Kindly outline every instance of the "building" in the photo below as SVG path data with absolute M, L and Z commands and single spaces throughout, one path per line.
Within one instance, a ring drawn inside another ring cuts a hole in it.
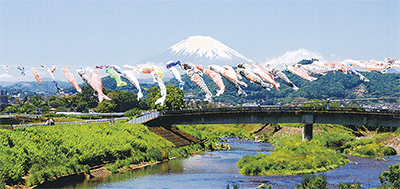
M 6 90 L 0 90 L 0 104 L 8 104 L 8 95 Z

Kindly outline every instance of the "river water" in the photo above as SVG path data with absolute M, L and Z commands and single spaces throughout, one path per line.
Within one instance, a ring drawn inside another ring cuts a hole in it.
M 175 159 L 167 162 L 146 167 L 118 174 L 114 174 L 106 177 L 93 179 L 79 183 L 72 183 L 64 188 L 90 188 L 109 189 L 132 188 L 156 188 L 154 189 L 165 188 L 177 189 L 184 188 L 224 188 L 237 186 L 244 189 L 251 188 L 253 189 L 263 183 L 270 184 L 275 188 L 295 188 L 295 184 L 300 184 L 304 175 L 296 176 L 244 176 L 240 174 L 236 163 L 245 155 L 255 155 L 258 153 L 270 154 L 273 148 L 270 144 L 235 138 L 227 138 L 227 143 L 233 148 L 230 150 L 207 152 L 188 157 Z M 376 158 L 365 158 L 349 156 L 350 160 L 359 164 L 354 164 L 350 163 L 340 168 L 323 173 L 317 173 L 327 175 L 328 188 L 336 188 L 336 184 L 348 182 L 357 182 L 361 183 L 363 188 L 378 187 L 380 184 L 378 177 L 381 172 L 388 170 L 388 166 L 394 164 L 400 164 L 400 155 L 384 157 L 387 161 L 377 161 Z

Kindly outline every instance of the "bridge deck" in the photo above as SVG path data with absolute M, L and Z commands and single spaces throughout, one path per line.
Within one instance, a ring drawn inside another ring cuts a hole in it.
M 255 108 L 240 108 L 195 110 L 173 111 L 162 112 L 159 117 L 145 122 L 146 125 L 153 126 L 164 126 L 180 124 L 230 124 L 253 123 L 305 123 L 310 124 L 314 123 L 337 124 L 355 125 L 376 126 L 400 127 L 400 110 L 380 111 L 362 111 L 355 109 L 343 108 L 339 109 L 328 110 L 309 108 L 285 107 L 271 108 L 253 107 Z

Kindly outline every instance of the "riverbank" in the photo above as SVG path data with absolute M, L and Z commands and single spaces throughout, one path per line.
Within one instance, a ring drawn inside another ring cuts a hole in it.
M 88 184 L 83 183 L 72 186 L 78 188 L 89 185 L 93 188 L 124 188 L 134 186 L 138 188 L 187 188 L 187 186 L 199 186 L 199 188 L 224 188 L 228 186 L 246 189 L 255 188 L 264 182 L 278 188 L 294 188 L 296 184 L 300 183 L 304 175 L 299 175 L 285 176 L 281 175 L 265 176 L 249 176 L 241 175 L 237 169 L 236 162 L 244 155 L 263 153 L 270 154 L 274 148 L 269 144 L 241 139 L 228 139 L 227 143 L 234 143 L 232 150 L 207 152 L 200 155 L 191 156 L 187 158 L 170 161 L 138 170 L 120 174 L 116 174 Z M 337 188 L 339 183 L 351 183 L 357 180 L 366 188 L 379 186 L 379 181 L 378 177 L 381 172 L 387 170 L 387 166 L 395 162 L 399 162 L 399 156 L 384 157 L 387 161 L 378 161 L 373 158 L 367 158 L 347 156 L 353 162 L 358 162 L 347 164 L 337 169 L 324 173 L 327 174 L 328 188 Z M 222 130 L 229 130 L 229 127 L 235 127 L 235 129 L 242 127 L 241 125 L 195 125 L 187 128 L 201 128 L 202 135 L 207 135 L 216 131 L 228 135 L 230 133 Z M 277 136 L 282 134 L 295 133 L 301 134 L 302 129 L 299 127 L 284 127 L 274 134 Z M 259 146 L 269 146 L 268 150 Z M 259 129 L 253 130 L 260 130 L 264 126 L 260 125 Z M 271 134 L 267 132 L 262 132 L 265 134 Z M 251 147 L 246 144 L 253 144 Z M 324 132 L 318 131 L 319 134 Z M 241 134 L 241 131 L 236 132 Z M 254 138 L 255 136 L 249 137 Z
M 106 167 L 113 164 L 104 165 L 92 167 L 89 174 L 85 173 L 86 172 L 75 173 L 57 178 L 53 178 L 52 180 L 48 181 L 42 181 L 40 184 L 29 187 L 22 185 L 11 186 L 7 186 L 8 189 L 18 189 L 51 188 L 62 188 L 76 182 L 85 182 L 99 180 L 114 174 L 118 174 L 138 169 L 142 169 L 146 167 L 163 163 L 179 158 L 184 157 L 190 156 L 199 153 L 204 151 L 196 151 L 191 154 L 183 155 L 185 156 L 173 157 L 165 160 L 152 162 L 142 162 L 138 164 L 132 164 L 128 166 L 123 166 L 119 168 L 117 172 L 112 172 Z
M 158 136 L 143 125 L 137 124 L 126 124 L 118 123 L 112 126 L 105 124 L 93 124 L 54 126 L 27 128 L 19 128 L 13 131 L 0 131 L 2 145 L 0 157 L 1 163 L 7 166 L 0 166 L 0 173 L 19 173 L 14 175 L 9 174 L 2 178 L 3 180 L 14 179 L 18 181 L 22 176 L 27 180 L 19 180 L 19 183 L 24 183 L 28 186 L 33 186 L 39 183 L 48 183 L 55 178 L 59 179 L 68 175 L 79 175 L 79 179 L 85 180 L 87 175 L 92 174 L 92 179 L 99 178 L 113 172 L 117 173 L 129 170 L 143 168 L 155 164 L 167 161 L 175 157 L 180 157 L 186 155 L 192 155 L 198 151 L 218 149 L 214 143 L 221 136 L 237 136 L 252 139 L 258 138 L 266 140 L 271 136 L 278 138 L 283 135 L 294 134 L 296 139 L 301 140 L 301 127 L 283 127 L 279 129 L 266 129 L 265 125 L 260 124 L 246 125 L 197 125 L 177 126 L 179 130 L 189 134 L 199 140 L 209 139 L 209 143 L 202 145 L 195 145 L 191 147 L 174 148 L 171 142 Z M 351 140 L 355 140 L 351 130 L 336 126 L 329 125 L 317 126 L 315 128 L 315 138 L 311 141 L 318 141 L 322 144 L 336 149 Z M 386 142 L 389 137 L 378 132 L 374 138 L 382 143 Z M 90 167 L 107 163 L 107 166 L 97 167 L 96 170 Z M 331 134 L 339 131 L 341 134 Z M 256 136 L 261 133 L 266 136 Z M 275 145 L 272 139 L 271 143 Z
M 142 166 L 143 162 L 153 163 L 168 160 L 173 157 L 178 157 L 193 154 L 195 152 L 217 147 L 211 142 L 204 145 L 195 144 L 178 148 L 174 148 L 174 144 L 150 131 L 148 128 L 140 124 L 134 124 L 116 123 L 115 125 L 103 124 L 81 124 L 63 125 L 43 126 L 18 128 L 14 130 L 0 130 L 0 138 L 1 142 L 0 149 L 0 162 L 2 166 L 0 166 L 0 184 L 6 184 L 10 186 L 21 185 L 28 187 L 34 186 L 41 183 L 84 172 L 89 175 L 90 167 L 107 164 L 107 168 L 112 172 L 119 172 L 118 169 L 132 165 L 137 165 Z
M 148 166 L 138 169 L 110 175 L 105 177 L 93 178 L 91 180 L 69 183 L 63 189 L 84 188 L 110 189 L 131 188 L 165 188 L 184 189 L 192 187 L 204 189 L 213 188 L 228 188 L 254 189 L 263 184 L 272 186 L 272 188 L 295 188 L 296 185 L 301 183 L 305 175 L 299 175 L 285 176 L 281 175 L 265 176 L 247 176 L 240 174 L 236 164 L 244 155 L 255 155 L 261 153 L 269 154 L 273 152 L 274 148 L 271 144 L 233 137 L 224 137 L 225 142 L 220 142 L 233 147 L 229 150 L 221 150 L 209 151 L 182 158 L 179 158 L 159 164 Z M 337 169 L 323 173 L 326 174 L 327 188 L 338 188 L 339 183 L 353 183 L 356 181 L 362 185 L 362 188 L 368 188 L 381 186 L 378 176 L 384 171 L 388 170 L 389 165 L 400 163 L 400 155 L 385 157 L 386 161 L 378 161 L 374 158 L 348 156 L 349 160 L 356 163 L 349 163 Z M 322 173 L 312 175 L 321 175 Z

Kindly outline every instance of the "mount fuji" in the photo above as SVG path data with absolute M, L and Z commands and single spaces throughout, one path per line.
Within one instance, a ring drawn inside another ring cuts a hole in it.
M 139 63 L 147 63 L 149 62 L 157 64 L 160 63 L 164 63 L 164 64 L 170 60 L 178 61 L 178 59 L 181 63 L 190 62 L 197 64 L 208 65 L 212 64 L 223 65 L 236 65 L 241 62 L 252 63 L 254 62 L 252 60 L 245 57 L 241 54 L 225 45 L 219 41 L 212 38 L 208 36 L 193 36 L 181 41 L 159 54 L 153 57 L 144 60 Z
M 223 44 L 223 43 L 208 36 L 192 36 L 170 47 L 166 50 L 155 56 L 147 58 L 137 63 L 137 65 L 141 65 L 144 67 L 151 66 L 155 65 L 161 68 L 164 73 L 163 79 L 169 79 L 173 77 L 171 73 L 166 69 L 165 64 L 171 60 L 176 61 L 180 61 L 182 64 L 186 62 L 191 62 L 195 64 L 200 64 L 206 66 L 213 64 L 218 65 L 226 65 L 235 66 L 242 62 L 253 63 L 253 60 L 247 58 L 238 52 L 234 50 Z M 152 82 L 151 76 L 147 74 L 139 74 L 138 78 L 141 82 L 150 83 Z M 186 73 L 178 68 L 179 72 L 182 74 Z

